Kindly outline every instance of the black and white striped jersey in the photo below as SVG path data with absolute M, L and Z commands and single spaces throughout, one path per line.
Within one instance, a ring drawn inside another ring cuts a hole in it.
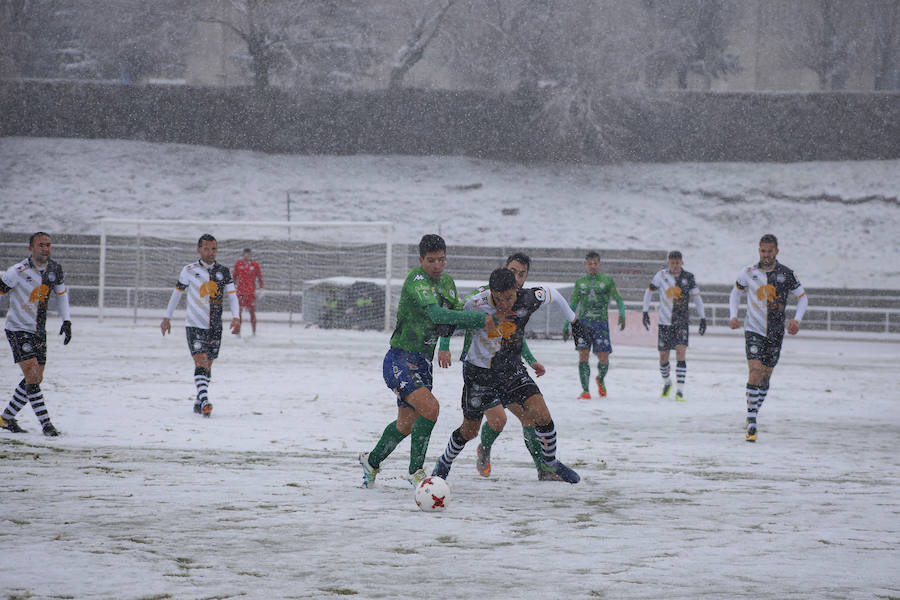
M 182 294 L 187 293 L 186 319 L 185 326 L 203 329 L 222 329 L 223 302 L 227 296 L 233 318 L 239 318 L 239 309 L 235 286 L 228 268 L 217 262 L 207 266 L 200 261 L 184 265 L 180 273 L 167 309 L 166 317 L 171 318 Z
M 667 267 L 657 272 L 652 279 L 644 298 L 643 312 L 648 312 L 652 293 L 658 291 L 659 297 L 659 308 L 658 321 L 660 325 L 667 325 L 686 326 L 690 323 L 689 308 L 689 300 L 693 300 L 700 318 L 705 317 L 699 288 L 692 273 L 682 270 L 677 276 L 672 274 Z
M 62 267 L 54 260 L 50 259 L 44 269 L 37 269 L 30 257 L 12 266 L 0 278 L 0 293 L 9 296 L 9 306 L 5 328 L 11 331 L 23 331 L 37 333 L 45 331 L 47 311 L 51 293 L 57 294 L 60 314 L 63 320 L 70 320 L 68 297 Z
M 760 269 L 758 263 L 746 267 L 740 271 L 736 280 L 735 287 L 738 292 L 747 292 L 747 311 L 744 330 L 768 337 L 776 337 L 784 334 L 786 320 L 785 312 L 789 295 L 798 298 L 805 297 L 805 290 L 791 269 L 776 261 L 774 268 L 768 272 Z M 732 306 L 731 317 L 737 316 L 737 306 Z M 799 313 L 795 318 L 803 318 L 798 304 Z

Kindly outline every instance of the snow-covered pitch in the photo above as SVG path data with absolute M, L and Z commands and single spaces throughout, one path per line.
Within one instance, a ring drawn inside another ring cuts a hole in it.
M 157 322 L 75 317 L 73 343 L 63 348 L 51 321 L 49 359 L 43 386 L 51 416 L 63 435 L 55 440 L 42 437 L 30 406 L 21 412 L 26 435 L 0 431 L 2 595 L 12 598 L 367 598 L 453 597 L 464 598 L 887 598 L 900 596 L 900 471 L 897 362 L 900 343 L 855 335 L 840 339 L 804 331 L 788 340 L 760 418 L 759 442 L 743 441 L 745 364 L 742 333 L 714 327 L 703 339 L 692 331 L 685 404 L 661 398 L 655 333 L 645 333 L 634 315 L 625 334 L 615 333 L 607 399 L 580 401 L 575 352 L 570 343 L 537 340 L 529 343 L 549 372 L 539 380 L 559 431 L 559 457 L 583 476 L 579 485 L 537 481 L 514 417 L 493 448 L 493 475 L 487 480 L 476 473 L 474 442 L 462 452 L 449 477 L 454 500 L 443 513 L 420 513 L 407 482 L 408 441 L 385 461 L 375 490 L 361 489 L 357 453 L 371 449 L 382 430 L 396 415 L 395 401 L 381 380 L 381 363 L 389 338 L 384 332 L 328 331 L 263 321 L 256 337 L 226 335 L 209 391 L 215 408 L 209 420 L 193 414 L 192 366 L 180 321 L 162 338 Z M 447 370 L 435 369 L 435 392 L 443 405 L 425 467 L 430 470 L 461 418 L 459 362 Z M 2 384 L 10 394 L 20 376 L 7 351 L 2 355 Z

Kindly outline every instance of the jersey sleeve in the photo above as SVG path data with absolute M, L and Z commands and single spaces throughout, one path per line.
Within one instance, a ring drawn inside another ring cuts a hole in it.
M 535 289 L 535 296 L 542 304 L 547 302 L 559 308 L 565 317 L 567 322 L 571 322 L 575 320 L 576 316 L 569 302 L 566 302 L 565 297 L 557 289 L 552 287 L 543 286 Z
M 6 270 L 0 277 L 0 293 L 5 294 L 14 287 L 16 282 L 15 271 L 15 266 Z
M 187 270 L 187 267 L 184 267 L 181 271 L 175 285 L 176 289 L 182 292 L 189 287 L 189 282 Z
M 263 277 L 262 278 L 261 268 L 258 262 L 255 262 L 256 268 L 256 276 L 259 282 L 259 286 L 261 289 L 264 288 Z

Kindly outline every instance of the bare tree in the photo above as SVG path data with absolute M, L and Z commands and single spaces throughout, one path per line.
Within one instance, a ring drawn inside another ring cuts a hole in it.
M 875 90 L 900 89 L 900 4 L 895 0 L 872 0 L 870 7 L 873 24 L 873 53 L 875 74 L 873 86 Z
M 740 69 L 738 56 L 727 52 L 729 31 L 734 21 L 734 16 L 723 0 L 644 0 L 649 19 L 649 36 L 652 46 L 647 57 L 647 79 L 649 87 L 658 87 L 666 76 L 675 73 L 678 89 L 688 89 L 688 76 L 692 73 L 702 77 L 706 88 L 710 87 L 711 81 Z
M 427 5 L 424 11 L 416 18 L 412 28 L 404 44 L 395 52 L 391 61 L 390 77 L 388 87 L 394 89 L 402 86 L 405 76 L 423 57 L 426 49 L 440 30 L 443 21 L 457 0 L 436 0 Z
M 844 88 L 848 79 L 850 66 L 861 48 L 850 21 L 856 8 L 838 0 L 812 0 L 798 7 L 801 25 L 792 52 L 800 64 L 816 73 L 820 90 L 839 90 Z

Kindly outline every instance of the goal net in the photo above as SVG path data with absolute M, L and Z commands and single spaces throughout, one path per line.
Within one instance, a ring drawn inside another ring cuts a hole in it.
M 217 261 L 232 270 L 246 247 L 252 251 L 252 260 L 260 264 L 265 292 L 261 296 L 257 282 L 257 316 L 261 319 L 299 321 L 324 327 L 389 329 L 391 323 L 392 297 L 407 270 L 405 245 L 396 253 L 392 243 L 393 225 L 387 222 L 257 222 L 101 219 L 101 227 L 98 302 L 98 317 L 114 315 L 141 317 L 158 317 L 162 315 L 183 265 L 199 260 L 196 241 L 205 233 L 211 233 L 218 241 Z M 175 318 L 184 316 L 183 299 Z

